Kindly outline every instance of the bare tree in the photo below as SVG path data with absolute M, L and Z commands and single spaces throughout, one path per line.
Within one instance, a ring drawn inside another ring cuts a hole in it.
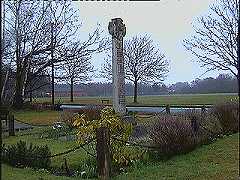
M 65 54 L 64 56 L 66 60 L 58 65 L 58 76 L 57 78 L 61 81 L 67 82 L 70 86 L 70 101 L 73 102 L 73 98 L 74 84 L 78 82 L 83 82 L 91 79 L 90 74 L 92 71 L 93 73 L 93 67 L 90 62 L 91 56 L 89 55 L 84 54 L 84 55 L 80 53 L 76 53 L 78 50 L 78 44 L 76 44 L 71 47 L 67 49 L 65 49 Z
M 159 49 L 155 46 L 153 40 L 149 36 L 146 35 L 142 36 L 136 36 L 131 39 L 124 42 L 124 61 L 125 75 L 125 79 L 134 82 L 134 103 L 137 103 L 137 96 L 138 84 L 141 80 L 141 82 L 148 82 L 163 81 L 166 76 L 168 72 L 168 61 L 163 53 L 161 53 Z M 103 64 L 101 72 L 102 77 L 111 78 L 112 72 L 112 66 L 110 58 L 107 58 L 105 64 Z
M 66 47 L 69 47 L 74 41 L 79 43 L 78 53 L 85 54 L 91 54 L 103 49 L 105 40 L 100 37 L 100 31 L 98 27 L 91 35 L 90 34 L 88 39 L 82 42 L 77 35 L 81 26 L 77 12 L 74 9 L 70 1 L 17 1 L 7 1 L 6 5 L 8 13 L 5 18 L 7 25 L 6 31 L 9 36 L 11 35 L 11 42 L 12 46 L 10 48 L 15 60 L 16 76 L 16 81 L 14 98 L 13 103 L 14 107 L 18 108 L 22 107 L 25 90 L 28 78 L 28 74 L 31 73 L 33 78 L 35 75 L 40 74 L 54 64 L 65 61 L 64 57 L 62 53 Z M 51 52 L 55 55 L 51 57 Z
M 198 62 L 202 65 L 200 66 L 207 68 L 207 72 L 213 70 L 223 70 L 231 72 L 234 76 L 239 77 L 238 69 L 239 63 L 237 59 L 237 43 L 239 40 L 238 34 L 239 14 L 239 0 L 218 0 L 214 5 L 210 6 L 210 13 L 206 16 L 198 18 L 198 23 L 194 27 L 195 34 L 190 38 L 183 41 L 185 48 L 198 58 Z

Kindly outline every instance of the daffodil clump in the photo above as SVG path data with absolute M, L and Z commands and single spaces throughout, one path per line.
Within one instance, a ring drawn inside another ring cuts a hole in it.
M 107 127 L 109 130 L 111 152 L 111 156 L 114 164 L 120 167 L 124 166 L 129 165 L 129 163 L 136 159 L 139 159 L 142 152 L 141 150 L 136 150 L 136 148 L 129 147 L 126 141 L 128 141 L 130 136 L 132 132 L 132 124 L 130 123 L 126 123 L 121 120 L 121 116 L 112 109 L 114 108 L 108 107 L 104 107 L 100 112 L 100 118 L 98 119 L 92 119 L 84 113 L 76 115 L 74 118 L 75 119 L 74 124 L 78 129 L 78 141 L 79 143 L 83 143 L 87 141 L 89 139 L 96 138 L 96 130 L 101 127 Z

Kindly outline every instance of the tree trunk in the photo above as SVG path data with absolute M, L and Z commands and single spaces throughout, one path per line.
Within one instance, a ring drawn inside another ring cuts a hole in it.
M 52 62 L 52 75 L 51 79 L 52 77 L 51 82 L 51 84 L 52 88 L 51 86 L 52 90 L 51 88 L 52 92 L 52 108 L 54 108 L 55 95 L 54 94 L 54 65 Z
M 23 95 L 22 97 L 23 91 L 23 84 L 22 73 L 20 67 L 17 68 L 16 79 L 15 88 L 15 92 L 13 100 L 13 107 L 17 109 L 20 109 L 23 105 Z
M 239 66 L 240 56 L 240 45 L 239 40 L 240 42 L 239 32 L 237 35 L 237 59 L 238 65 L 237 69 L 238 69 L 237 76 L 238 82 L 240 81 L 239 74 L 239 70 L 240 72 L 239 68 L 240 64 Z M 238 15 L 238 33 L 240 30 L 240 22 L 239 24 L 240 20 L 240 18 Z M 240 3 L 238 3 L 238 10 L 240 7 Z M 238 89 L 238 96 L 240 96 L 240 92 Z M 239 90 L 239 87 L 238 88 Z
M 16 52 L 15 50 L 16 60 L 17 67 L 16 74 L 15 91 L 15 92 L 13 100 L 13 107 L 17 109 L 18 109 L 22 108 L 23 104 L 23 70 L 23 66 L 22 61 L 24 60 L 20 58 L 20 49 L 19 32 L 19 13 L 20 3 L 19 6 L 17 10 L 16 19 L 15 29 L 16 31 Z
M 134 103 L 137 103 L 137 85 L 138 87 L 137 82 L 135 79 L 134 84 Z
M 72 83 L 74 83 L 73 78 L 71 78 L 70 89 L 71 93 L 70 91 L 70 99 L 71 97 L 70 101 L 73 102 L 73 88 L 74 84 Z
M 21 62 L 20 58 L 16 60 L 19 64 L 17 66 L 16 80 L 15 93 L 13 103 L 13 107 L 17 109 L 18 109 L 22 108 L 24 100 L 24 94 L 25 86 L 28 72 L 28 63 L 29 59 L 27 58 L 26 58 L 22 61 Z
M 28 78 L 28 77 L 30 70 L 30 63 L 31 59 L 27 58 L 26 58 L 24 62 L 23 73 L 23 87 L 22 94 L 23 92 L 22 96 L 25 97 L 25 91 L 26 85 Z
M 5 1 L 1 2 L 1 12 L 0 10 L 1 15 L 0 19 L 1 23 L 0 29 L 1 41 L 1 45 L 0 49 L 1 47 L 0 55 L 1 53 L 0 62 L 0 74 L 1 72 L 0 79 L 0 88 L 1 92 L 0 101 L 0 106 L 3 100 L 4 92 L 6 84 L 6 78 L 8 78 L 8 74 L 10 73 L 7 72 L 4 84 L 2 85 L 3 76 L 2 71 L 2 60 L 4 51 L 5 41 L 5 2 L 3 2 Z
M 53 57 L 54 59 L 53 50 L 54 52 L 53 45 L 53 25 L 51 22 L 51 62 L 52 60 L 51 64 L 52 78 L 51 76 L 52 80 L 52 83 L 51 81 L 52 87 L 52 107 L 54 110 L 54 102 L 55 98 L 54 93 L 54 68 Z
M 5 91 L 7 83 L 9 78 L 9 74 L 11 69 L 10 66 L 11 68 L 11 63 L 10 61 L 9 66 L 6 73 L 4 82 L 2 87 L 1 94 L 1 98 L 3 101 L 5 97 L 4 94 L 5 96 Z

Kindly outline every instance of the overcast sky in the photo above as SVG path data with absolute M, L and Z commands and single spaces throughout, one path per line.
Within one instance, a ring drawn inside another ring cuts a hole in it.
M 208 6 L 214 2 L 214 0 L 162 0 L 158 2 L 148 2 L 144 1 L 132 2 L 123 2 L 119 1 L 111 2 L 107 1 L 103 2 L 91 1 L 81 1 L 75 2 L 76 7 L 80 10 L 80 17 L 83 24 L 82 31 L 83 33 L 92 32 L 98 23 L 99 23 L 104 31 L 104 35 L 110 37 L 107 29 L 109 21 L 114 18 L 118 17 L 122 18 L 124 23 L 126 26 L 126 34 L 125 39 L 130 38 L 138 34 L 149 34 L 152 38 L 159 46 L 162 51 L 170 61 L 170 71 L 164 83 L 169 84 L 181 81 L 193 81 L 195 78 L 216 77 L 220 72 L 210 72 L 200 77 L 205 71 L 205 69 L 199 67 L 198 63 L 191 61 L 196 58 L 185 50 L 182 44 L 182 40 L 193 33 L 192 22 L 198 17 L 207 13 L 208 13 Z M 95 68 L 99 68 L 103 62 L 103 55 L 100 55 L 93 58 L 93 63 Z M 99 81 L 99 79 L 95 79 L 95 81 Z

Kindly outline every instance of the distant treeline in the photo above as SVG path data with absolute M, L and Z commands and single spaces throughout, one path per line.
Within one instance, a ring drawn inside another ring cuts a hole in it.
M 203 79 L 196 79 L 191 82 L 178 82 L 174 84 L 169 85 L 165 85 L 163 82 L 159 83 L 138 83 L 138 95 L 153 95 L 176 94 L 185 94 L 192 93 L 190 94 L 199 93 L 238 93 L 238 83 L 237 79 L 229 75 L 225 74 L 221 74 L 215 78 L 210 77 Z M 74 85 L 74 90 L 75 92 L 79 91 L 83 92 L 88 96 L 112 96 L 112 83 L 104 83 L 96 82 L 94 83 L 90 83 L 80 84 Z M 49 96 L 49 93 L 51 93 L 51 87 L 49 78 L 43 76 L 38 78 L 38 81 L 33 82 L 30 87 L 28 83 L 25 90 L 25 97 L 29 97 L 31 91 L 33 97 L 44 97 Z M 7 90 L 5 96 L 9 98 L 13 96 L 14 77 L 9 79 L 7 83 L 6 90 Z M 70 92 L 70 84 L 55 84 L 55 92 L 63 91 L 66 92 Z M 127 96 L 133 96 L 134 86 L 130 83 L 126 83 L 125 92 Z
M 160 95 L 169 94 L 202 93 L 238 93 L 238 83 L 237 79 L 229 75 L 225 74 L 220 74 L 218 77 L 214 78 L 211 77 L 203 79 L 196 79 L 191 82 L 178 82 L 174 84 L 167 86 L 163 83 L 143 84 L 139 83 L 138 90 L 138 95 Z M 86 92 L 88 96 L 112 96 L 112 83 L 88 83 L 86 84 L 79 84 L 74 86 L 74 91 L 81 91 Z M 58 84 L 54 87 L 56 91 L 66 91 L 70 90 L 69 85 L 63 84 Z M 133 84 L 129 83 L 126 83 L 126 90 L 125 88 L 126 95 L 133 96 Z

